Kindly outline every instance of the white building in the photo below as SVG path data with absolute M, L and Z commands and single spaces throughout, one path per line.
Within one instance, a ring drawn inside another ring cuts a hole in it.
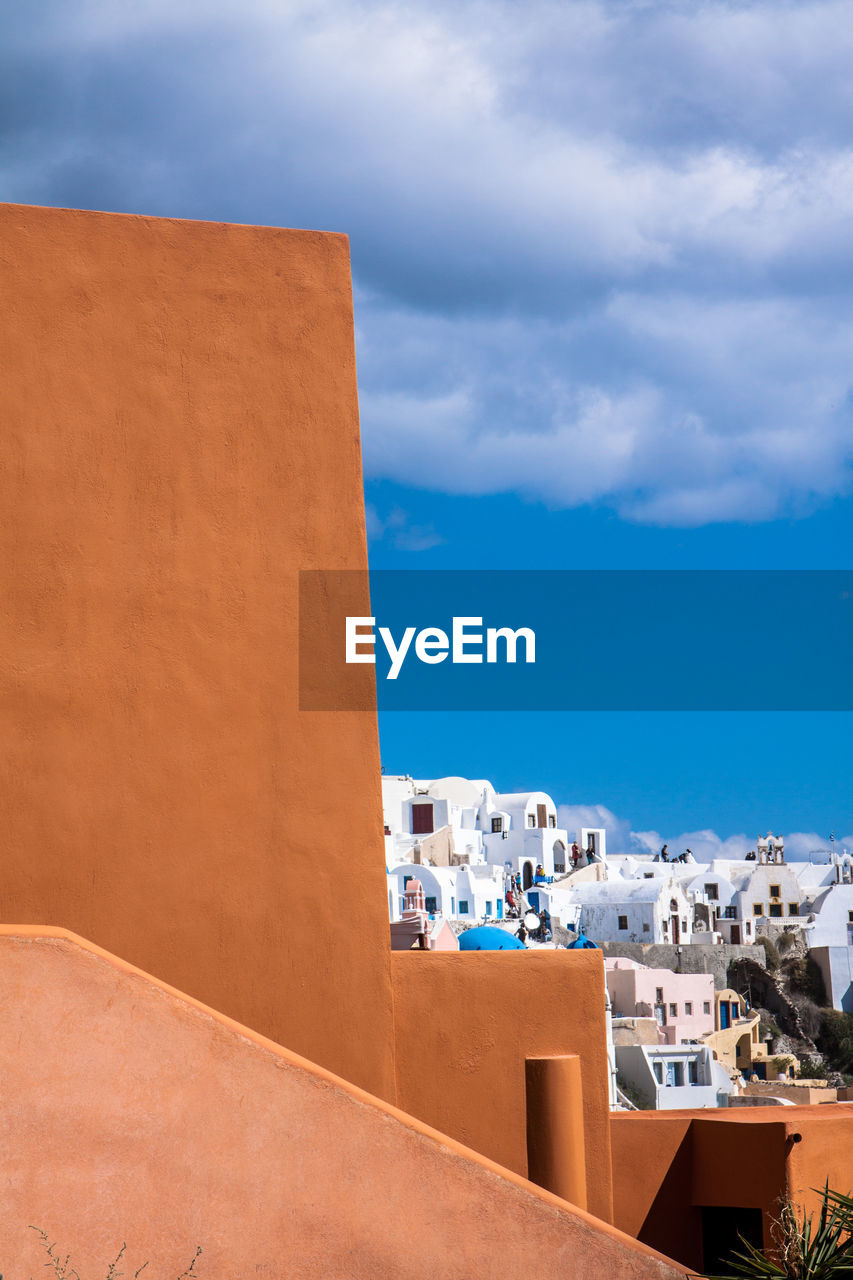
M 449 777 L 431 781 L 402 776 L 382 776 L 386 861 L 388 869 L 403 863 L 450 867 L 486 863 L 505 872 L 521 875 L 524 890 L 532 886 L 537 879 L 547 880 L 572 870 L 572 847 L 577 841 L 580 851 L 579 865 L 606 860 L 605 830 L 583 827 L 573 839 L 558 824 L 556 804 L 546 792 L 497 793 L 488 781 Z
M 504 876 L 502 870 L 485 864 L 463 865 L 452 867 L 430 867 L 422 864 L 409 863 L 393 866 L 388 873 L 389 893 L 389 916 L 392 921 L 400 919 L 406 886 L 410 880 L 418 879 L 423 886 L 425 909 L 429 915 L 473 923 L 481 923 L 486 920 L 501 920 L 504 916 Z
M 849 860 L 845 859 L 836 866 L 837 879 L 819 892 L 812 905 L 812 909 L 805 926 L 811 954 L 821 971 L 828 1001 L 833 1008 L 853 1014 L 853 882 L 853 871 Z
M 795 871 L 784 862 L 770 863 L 756 862 L 748 865 L 750 869 L 736 888 L 734 899 L 740 921 L 752 920 L 754 924 L 766 921 L 780 921 L 799 917 L 805 899 Z
M 615 941 L 683 945 L 691 942 L 693 913 L 692 904 L 677 879 L 656 877 L 631 881 L 622 878 L 598 883 L 583 883 L 571 890 L 571 897 L 579 909 L 578 924 L 583 933 L 593 941 Z
M 725 1106 L 732 1085 L 727 1073 L 714 1059 L 711 1049 L 703 1045 L 659 1045 L 639 1044 L 614 1048 L 618 1075 L 634 1088 L 649 1105 L 658 1110 L 708 1108 Z
M 807 934 L 810 947 L 830 946 L 837 947 L 853 946 L 853 882 L 833 883 L 818 892 L 812 904 L 807 923 Z

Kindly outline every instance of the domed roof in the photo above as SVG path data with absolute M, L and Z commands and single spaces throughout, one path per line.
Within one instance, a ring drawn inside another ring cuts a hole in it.
M 462 933 L 459 937 L 459 949 L 463 951 L 472 951 L 481 950 L 485 951 L 526 949 L 523 943 L 511 933 L 502 930 L 494 926 L 479 926 Z

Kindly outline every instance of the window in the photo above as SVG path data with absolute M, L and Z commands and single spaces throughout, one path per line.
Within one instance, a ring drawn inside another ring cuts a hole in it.
M 656 994 L 655 998 L 657 1003 L 663 1003 L 664 997 L 663 988 L 656 988 Z
M 851 911 L 848 911 L 848 920 L 849 922 L 853 922 L 853 910 L 849 910 Z
M 503 821 L 501 817 L 493 817 L 491 821 L 491 829 L 492 833 L 501 833 L 503 828 Z
M 688 928 L 688 923 L 685 917 L 681 922 L 681 926 L 682 932 L 686 933 Z
M 715 883 L 706 883 L 704 886 L 704 890 L 707 897 L 712 900 L 718 900 L 718 885 Z
M 751 924 L 748 920 L 745 924 L 745 928 L 746 936 L 751 936 L 752 932 L 752 928 Z
M 627 931 L 628 927 L 628 917 L 624 915 L 620 915 L 618 918 L 618 928 L 623 931 Z
M 692 1002 L 685 1002 L 684 1011 L 685 1009 L 685 1016 L 692 1017 L 693 1013 L 693 1007 Z
M 437 910 L 437 900 L 435 896 L 427 896 L 425 899 L 425 908 L 428 914 L 435 914 Z
M 459 914 L 462 915 L 467 914 L 469 910 L 469 904 L 468 900 L 464 900 L 460 899 L 459 904 Z
M 771 884 L 769 891 L 771 898 L 777 898 L 781 897 L 781 889 L 780 885 L 775 885 Z
M 677 1003 L 669 1003 L 669 1017 L 677 1017 Z
M 782 903 L 770 903 L 769 912 L 770 917 L 781 917 L 783 913 Z
M 548 821 L 549 828 L 556 828 L 556 815 L 550 813 Z
M 694 1085 L 698 1084 L 698 1064 L 695 1059 L 688 1061 L 688 1080 L 689 1084 Z
M 492 917 L 492 902 L 488 899 L 485 904 L 485 913 L 486 917 Z
M 661 929 L 664 934 L 668 933 L 668 922 L 665 918 L 661 922 Z
M 753 903 L 752 911 L 754 916 L 761 916 L 763 913 L 763 903 Z
M 663 1084 L 663 1068 L 661 1062 L 656 1060 L 653 1064 L 653 1071 L 658 1084 Z
M 646 922 L 644 922 L 642 928 L 643 932 L 645 933 L 649 933 L 650 931 L 650 925 Z
M 729 919 L 737 919 L 737 909 L 736 905 L 727 905 L 724 910 L 724 918 Z
M 679 1087 L 683 1086 L 684 1080 L 684 1071 L 683 1062 L 669 1062 L 667 1065 L 667 1082 L 670 1087 Z
M 789 903 L 789 915 L 793 916 L 797 916 L 799 914 L 799 910 L 798 903 Z
M 404 875 L 403 880 L 403 885 L 404 893 L 408 884 L 414 877 L 411 875 Z
M 534 814 L 531 813 L 527 815 L 527 826 L 530 828 L 535 828 L 536 823 L 536 819 Z
M 412 818 L 412 834 L 431 834 L 434 830 L 433 807 L 431 803 L 412 804 L 411 814 Z
M 711 1015 L 711 1005 L 709 1001 L 703 1001 L 703 1015 Z

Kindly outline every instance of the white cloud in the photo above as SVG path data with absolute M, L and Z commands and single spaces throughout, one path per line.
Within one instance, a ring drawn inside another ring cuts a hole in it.
M 406 512 L 395 506 L 383 518 L 372 503 L 366 505 L 366 528 L 368 540 L 372 542 L 379 542 L 386 538 L 397 550 L 416 552 L 428 550 L 442 543 L 443 539 L 431 525 L 412 524 Z
M 676 856 L 689 848 L 699 862 L 707 862 L 713 859 L 740 859 L 750 850 L 755 850 L 757 837 L 739 833 L 722 836 L 711 829 L 676 832 L 661 832 L 654 830 L 635 830 L 628 819 L 621 818 L 603 805 L 559 805 L 558 810 L 558 823 L 571 834 L 581 827 L 604 827 L 607 833 L 607 854 L 657 854 L 666 842 L 670 856 Z M 810 854 L 830 847 L 828 836 L 812 832 L 784 833 L 786 858 L 791 861 L 807 861 Z M 835 846 L 839 851 L 845 847 L 853 853 L 853 833 L 837 837 Z
M 853 331 L 844 302 L 853 278 L 853 149 L 849 136 L 849 75 L 853 30 L 843 3 L 707 3 L 532 0 L 523 10 L 508 0 L 315 2 L 304 0 L 144 0 L 133 6 L 90 0 L 73 8 L 50 2 L 9 23 L 4 56 L 12 110 L 0 159 L 0 186 L 6 199 L 85 204 L 172 214 L 341 229 L 350 232 L 359 303 L 362 411 L 367 476 L 466 495 L 514 491 L 556 506 L 605 504 L 630 520 L 681 525 L 736 519 L 765 520 L 851 491 Z

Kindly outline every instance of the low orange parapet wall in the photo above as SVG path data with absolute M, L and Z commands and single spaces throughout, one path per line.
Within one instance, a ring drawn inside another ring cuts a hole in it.
M 617 1113 L 611 1118 L 616 1226 L 691 1266 L 701 1267 L 703 1208 L 757 1209 L 762 1211 L 765 1243 L 769 1243 L 770 1219 L 778 1213 L 782 1199 L 789 1198 L 810 1213 L 818 1207 L 823 1184 L 844 1192 L 853 1191 L 853 1105 L 831 1103 L 821 1106 L 804 1106 Z
M 0 929 L 0 990 L 4 1203 L 0 1247 L 7 1275 L 30 1275 L 46 1259 L 31 1224 L 47 1232 L 84 1278 L 103 1274 L 123 1241 L 128 1241 L 127 1273 L 150 1259 L 150 1275 L 178 1274 L 201 1244 L 197 1274 L 212 1278 L 259 1276 L 376 1280 L 380 1277 L 504 1280 L 529 1274 L 531 1265 L 547 1276 L 582 1275 L 587 1280 L 674 1280 L 685 1272 L 659 1255 L 412 1118 L 63 930 L 6 926 Z
M 528 1173 L 525 1078 L 527 1059 L 576 1054 L 580 1061 L 583 1101 L 583 1131 L 577 1139 L 585 1149 L 587 1208 L 602 1219 L 613 1221 L 604 975 L 601 951 L 547 952 L 392 953 L 392 977 L 394 994 L 398 1104 L 407 1111 L 523 1176 Z

